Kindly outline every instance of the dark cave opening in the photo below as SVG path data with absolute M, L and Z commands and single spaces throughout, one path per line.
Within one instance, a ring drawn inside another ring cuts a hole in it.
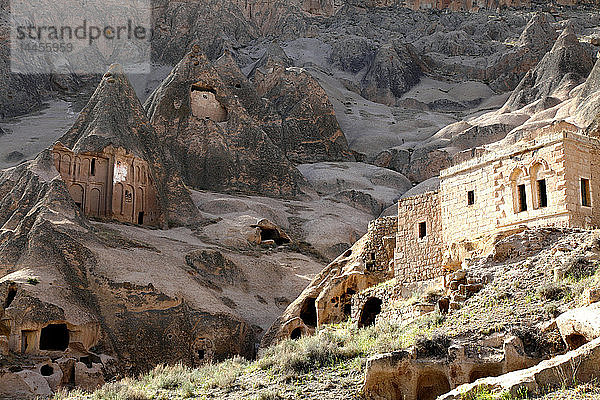
M 308 326 L 312 327 L 316 327 L 317 323 L 316 300 L 313 296 L 305 300 L 303 304 L 301 309 L 300 316 L 301 320 Z
M 66 324 L 51 324 L 43 328 L 42 327 L 40 338 L 40 350 L 61 351 L 66 350 L 69 344 L 69 331 Z
M 370 326 L 374 324 L 376 317 L 381 311 L 382 300 L 375 297 L 373 297 L 368 299 L 363 308 L 358 325 L 360 329 L 361 328 Z

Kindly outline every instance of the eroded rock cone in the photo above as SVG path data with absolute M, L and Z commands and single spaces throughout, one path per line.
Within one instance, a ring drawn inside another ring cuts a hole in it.
M 543 58 L 535 68 L 527 73 L 506 103 L 504 109 L 508 111 L 514 111 L 526 105 L 550 96 L 561 98 L 566 96 L 571 89 L 585 80 L 593 66 L 593 61 L 589 54 L 580 43 L 570 24 L 561 34 L 550 51 Z
M 191 225 L 202 221 L 168 154 L 162 147 L 156 146 L 157 138 L 131 85 L 120 66 L 113 65 L 103 78 L 95 92 L 73 126 L 58 142 L 54 149 L 55 161 L 75 200 L 91 216 L 114 218 L 144 225 L 154 218 L 153 225 Z M 106 188 L 98 193 L 76 185 L 86 174 L 88 182 L 103 179 L 104 172 L 112 178 L 113 188 Z M 118 205 L 118 191 L 123 192 L 124 204 Z M 131 214 L 131 218 L 122 218 L 119 214 Z M 153 194 L 156 198 L 155 205 L 151 204 Z M 98 196 L 90 203 L 88 197 Z M 65 158 L 70 164 L 64 165 Z M 131 203 L 131 211 L 126 207 Z
M 362 96 L 370 100 L 381 103 L 390 105 L 394 105 L 396 98 L 400 97 L 405 93 L 409 91 L 414 85 L 418 84 L 423 73 L 424 64 L 419 58 L 414 48 L 409 44 L 394 43 L 383 46 L 375 53 L 374 59 L 371 64 L 361 83 L 362 85 Z
M 186 184 L 195 188 L 225 192 L 240 192 L 286 198 L 294 198 L 300 196 L 308 185 L 296 168 L 289 162 L 281 151 L 255 122 L 232 92 L 223 82 L 218 73 L 200 52 L 198 47 L 194 47 L 149 98 L 145 104 L 147 114 L 159 137 L 158 145 L 168 150 Z
M 252 115 L 253 105 L 257 102 L 252 98 L 267 99 L 269 108 L 278 116 L 279 126 L 276 130 L 272 123 L 274 118 L 269 118 L 261 125 L 274 143 L 281 149 L 289 160 L 296 163 L 311 163 L 325 161 L 353 161 L 354 159 L 348 147 L 347 141 L 337 121 L 333 107 L 326 93 L 317 80 L 301 68 L 295 68 L 279 46 L 272 44 L 251 74 L 257 89 L 253 97 L 240 96 L 241 101 Z M 219 71 L 225 66 L 226 55 L 217 62 Z M 232 60 L 229 56 L 228 69 L 232 69 Z

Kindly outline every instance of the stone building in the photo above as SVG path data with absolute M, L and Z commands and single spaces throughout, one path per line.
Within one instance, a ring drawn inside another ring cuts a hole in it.
M 67 187 L 75 203 L 79 206 L 86 216 L 102 219 L 112 219 L 122 222 L 156 227 L 159 223 L 159 209 L 155 185 L 147 162 L 120 148 L 107 147 L 101 153 L 82 153 L 76 154 L 59 143 L 53 147 L 52 152 L 55 165 Z
M 398 230 L 394 255 L 395 277 L 401 283 L 423 281 L 442 276 L 460 264 L 469 252 L 477 251 L 492 236 L 513 230 L 522 226 L 533 227 L 553 226 L 571 228 L 590 228 L 600 226 L 600 214 L 592 208 L 600 199 L 600 192 L 594 189 L 600 185 L 600 139 L 577 133 L 576 127 L 563 121 L 510 145 L 486 150 L 476 157 L 440 171 L 440 189 L 399 200 L 398 206 Z

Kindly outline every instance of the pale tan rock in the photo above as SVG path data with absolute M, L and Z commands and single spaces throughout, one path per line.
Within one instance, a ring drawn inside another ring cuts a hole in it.
M 579 308 L 570 310 L 560 315 L 556 320 L 556 322 L 562 338 L 570 349 L 575 349 L 588 342 L 600 337 L 600 304 L 595 303 L 586 307 Z
M 576 382 L 580 384 L 589 382 L 593 379 L 597 379 L 600 374 L 600 339 L 596 339 L 577 349 L 551 359 L 544 361 L 533 367 L 508 373 L 500 376 L 481 379 L 473 383 L 462 385 L 439 397 L 438 400 L 459 400 L 474 394 L 481 387 L 485 387 L 495 393 L 508 392 L 514 396 L 519 392 L 525 389 L 531 394 L 539 393 L 546 388 L 567 385 Z
M 85 364 L 81 362 L 77 362 L 75 365 L 75 383 L 78 388 L 85 390 L 92 391 L 103 385 L 105 383 L 104 376 L 102 369 L 102 364 L 93 363 L 91 368 L 88 368 Z
M 49 385 L 47 381 L 41 374 L 36 371 L 30 370 L 24 370 L 17 373 L 30 388 L 32 393 L 38 396 L 43 396 L 47 397 L 52 396 L 53 392 Z

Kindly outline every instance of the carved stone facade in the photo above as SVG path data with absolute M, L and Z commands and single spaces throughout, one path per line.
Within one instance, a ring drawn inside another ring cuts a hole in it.
M 217 99 L 214 91 L 210 89 L 196 86 L 193 86 L 190 96 L 191 100 L 191 109 L 194 116 L 200 119 L 209 119 L 215 122 L 225 122 L 228 118 L 228 113 L 226 109 Z
M 56 144 L 52 150 L 54 162 L 74 201 L 82 210 L 86 216 L 102 219 L 111 219 L 126 223 L 151 226 L 158 226 L 160 216 L 155 185 L 147 162 L 127 152 L 123 149 L 117 149 L 110 146 L 99 153 L 84 153 L 76 154 L 60 144 Z

